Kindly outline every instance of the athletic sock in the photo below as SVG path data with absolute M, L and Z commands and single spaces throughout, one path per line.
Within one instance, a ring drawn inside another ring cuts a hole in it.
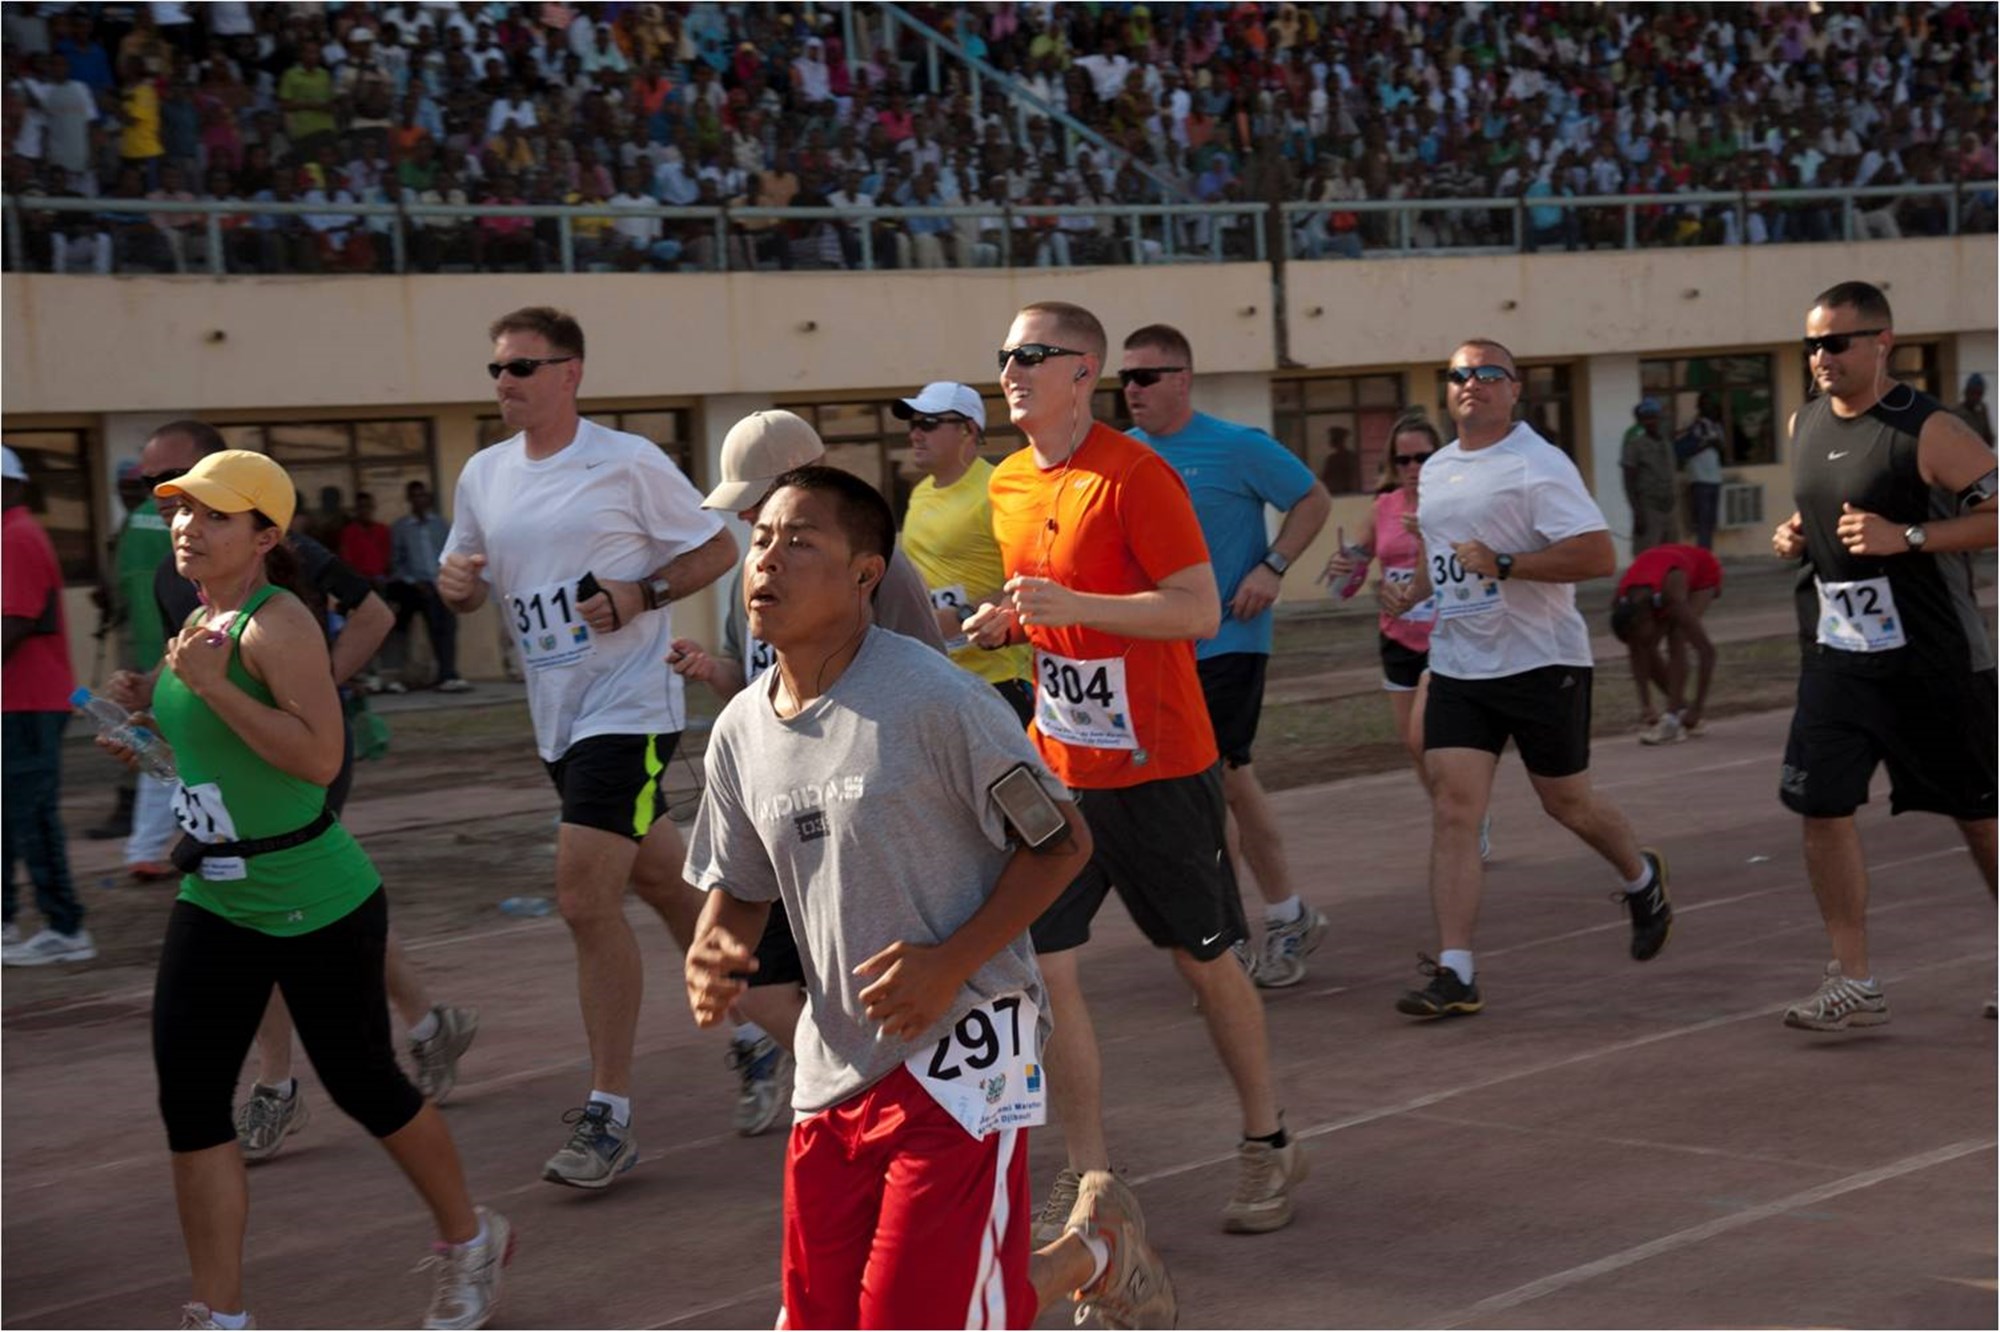
M 1853 983 L 1861 987 L 1871 989 L 1875 988 L 1875 983 L 1872 976 L 1862 979 L 1856 979 Z
M 482 1211 L 479 1215 L 479 1229 L 473 1237 L 465 1241 L 449 1246 L 454 1249 L 461 1250 L 486 1242 L 489 1236 L 489 1227 L 486 1215 Z
M 1259 1143 L 1281 1150 L 1289 1144 L 1290 1140 L 1288 1133 L 1281 1124 L 1280 1128 L 1273 1134 L 1264 1136 L 1256 1136 L 1246 1135 L 1244 1141 L 1254 1143 Z
M 276 1092 L 281 1100 L 289 1100 L 296 1094 L 297 1082 L 295 1077 L 288 1077 L 280 1083 L 263 1083 L 259 1084 Z
M 1076 1231 L 1077 1236 L 1092 1255 L 1093 1266 L 1090 1278 L 1077 1289 L 1086 1290 L 1096 1284 L 1108 1268 L 1109 1262 L 1109 1245 L 1101 1236 L 1080 1231 Z
M 758 1041 L 766 1037 L 767 1033 L 761 1026 L 753 1022 L 744 1022 L 738 1024 L 735 1029 L 733 1038 L 737 1043 L 745 1045 L 753 1045 Z
M 226 1313 L 210 1310 L 210 1319 L 218 1328 L 241 1329 L 249 1325 L 249 1316 L 247 1310 L 234 1313 Z
M 437 1010 L 434 1006 L 417 1022 L 408 1028 L 408 1036 L 415 1041 L 427 1041 L 437 1034 L 440 1024 Z
M 610 1109 L 612 1121 L 621 1127 L 629 1127 L 631 1112 L 629 1097 L 618 1096 L 593 1088 L 587 1100 L 604 1104 Z
M 1279 924 L 1294 923 L 1304 915 L 1304 907 L 1300 898 L 1295 894 L 1283 902 L 1265 905 L 1265 917 L 1267 922 Z
M 1652 885 L 1654 878 L 1652 863 L 1644 860 L 1644 868 L 1640 876 L 1635 880 L 1625 882 L 1624 889 L 1627 894 L 1635 894 L 1643 891 Z
M 1475 972 L 1472 954 L 1470 950 L 1447 949 L 1442 951 L 1439 960 L 1441 965 L 1453 971 L 1463 984 L 1470 985 L 1473 981 Z

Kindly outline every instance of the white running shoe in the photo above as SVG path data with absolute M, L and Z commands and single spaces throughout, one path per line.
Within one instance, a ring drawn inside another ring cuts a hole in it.
M 1788 1008 L 1784 1016 L 1784 1025 L 1814 1031 L 1837 1031 L 1851 1028 L 1886 1024 L 1890 1019 L 1889 1008 L 1879 986 L 1862 984 L 1844 975 L 1836 959 L 1827 964 L 1821 986 L 1810 998 Z
M 251 1164 L 262 1162 L 276 1155 L 286 1138 L 307 1126 L 310 1121 L 310 1109 L 301 1084 L 294 1080 L 290 1097 L 281 1096 L 276 1088 L 260 1083 L 254 1083 L 250 1097 L 237 1111 L 235 1126 L 245 1162 Z
M 423 1324 L 426 1329 L 473 1329 L 485 1327 L 492 1317 L 500 1293 L 503 1271 L 514 1255 L 515 1239 L 511 1226 L 503 1215 L 482 1207 L 476 1209 L 487 1237 L 455 1246 L 435 1243 L 432 1256 L 419 1265 L 419 1269 L 435 1268 L 437 1272 L 434 1295 Z
M 761 1135 L 773 1126 L 788 1103 L 787 1091 L 793 1067 L 792 1057 L 767 1034 L 752 1042 L 732 1038 L 726 1061 L 739 1075 L 741 1083 L 734 1121 L 735 1132 L 746 1137 Z
M 1687 738 L 1677 715 L 1666 712 L 1655 725 L 1640 733 L 1639 740 L 1642 745 L 1655 746 L 1679 743 Z
M 180 1328 L 185 1332 L 203 1329 L 219 1329 L 223 1326 L 216 1321 L 213 1311 L 206 1305 L 199 1302 L 191 1302 L 182 1306 Z M 247 1316 L 243 1328 L 254 1329 L 258 1327 L 254 1316 Z
M 458 1061 L 476 1036 L 479 1020 L 477 1010 L 439 1005 L 432 1009 L 438 1020 L 438 1028 L 430 1038 L 423 1040 L 409 1039 L 409 1049 L 416 1072 L 415 1084 L 420 1092 L 437 1105 L 444 1105 L 455 1085 Z
M 22 936 L 17 925 L 8 921 L 4 926 L 4 932 L 0 934 L 0 947 L 11 947 L 22 942 Z
M 1261 951 L 1251 972 L 1253 980 L 1261 988 L 1284 988 L 1297 985 L 1305 979 L 1307 971 L 1306 959 L 1321 943 L 1328 927 L 1326 915 L 1310 905 L 1302 905 L 1301 915 L 1293 921 L 1282 923 L 1266 921 Z
M 26 941 L 11 944 L 0 950 L 0 963 L 9 966 L 34 966 L 92 960 L 98 955 L 88 929 L 79 929 L 73 934 L 64 934 L 50 928 L 45 928 Z

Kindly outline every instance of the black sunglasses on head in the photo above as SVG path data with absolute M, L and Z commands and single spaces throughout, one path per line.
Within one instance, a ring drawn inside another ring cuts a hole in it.
M 1489 384 L 1512 381 L 1516 376 L 1506 368 L 1493 365 L 1466 366 L 1454 367 L 1447 371 L 1446 378 L 1452 384 L 1462 386 L 1473 381 Z
M 1165 375 L 1182 372 L 1188 367 L 1176 366 L 1162 366 L 1158 367 L 1131 368 L 1122 369 L 1117 373 L 1122 386 L 1128 387 L 1135 383 L 1142 387 L 1152 387 Z
M 1013 348 L 1002 348 L 997 353 L 998 367 L 1004 373 L 1011 359 L 1017 359 L 1023 367 L 1032 368 L 1038 366 L 1051 357 L 1076 356 L 1084 355 L 1082 351 L 1039 343 L 1025 343 Z
M 919 430 L 927 433 L 935 431 L 947 425 L 964 425 L 968 418 L 954 414 L 949 415 L 927 415 L 912 417 L 909 423 L 912 430 Z
M 1809 357 L 1822 351 L 1832 355 L 1841 355 L 1847 352 L 1855 340 L 1875 336 L 1888 330 L 1879 327 L 1840 333 L 1834 333 L 1818 337 L 1807 336 L 1801 339 L 1806 353 Z
M 564 363 L 575 360 L 576 356 L 560 356 L 547 358 L 518 358 L 503 362 L 489 363 L 486 367 L 490 377 L 497 381 L 503 373 L 508 373 L 517 378 L 531 377 L 542 366 Z

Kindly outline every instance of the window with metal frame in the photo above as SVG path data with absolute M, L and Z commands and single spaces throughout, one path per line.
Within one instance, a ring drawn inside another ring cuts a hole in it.
M 1699 418 L 1703 398 L 1712 397 L 1724 428 L 1723 465 L 1728 466 L 1766 465 L 1778 461 L 1773 357 L 1767 354 L 1723 354 L 1675 358 L 1641 359 L 1640 366 L 1641 392 L 1662 402 L 1672 437 L 1677 437 Z
M 108 553 L 99 546 L 96 512 L 92 499 L 92 465 L 96 451 L 92 432 L 85 429 L 8 429 L 5 442 L 20 458 L 30 478 L 26 504 L 52 540 L 67 586 L 95 584 L 102 568 L 108 568 Z

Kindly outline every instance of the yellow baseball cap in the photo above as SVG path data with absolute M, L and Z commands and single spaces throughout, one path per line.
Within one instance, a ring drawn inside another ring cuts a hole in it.
M 154 487 L 154 496 L 164 499 L 183 494 L 216 511 L 227 513 L 257 511 L 281 529 L 287 528 L 295 511 L 297 495 L 293 482 L 284 468 L 266 455 L 249 450 L 226 450 L 204 456 L 185 475 Z

